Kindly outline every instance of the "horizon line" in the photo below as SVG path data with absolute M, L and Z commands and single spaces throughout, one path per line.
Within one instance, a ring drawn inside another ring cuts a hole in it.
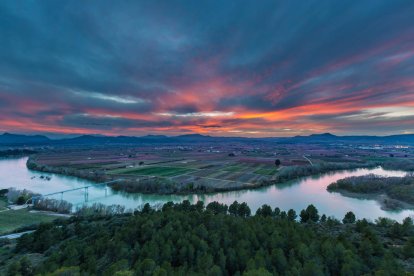
M 192 132 L 194 133 L 187 133 L 175 135 L 155 134 L 150 133 L 142 135 L 113 135 L 109 134 L 89 133 L 75 133 L 71 134 L 51 133 L 21 133 L 8 131 L 4 131 L 1 135 L 8 135 L 37 136 L 43 136 L 51 140 L 56 140 L 71 139 L 84 136 L 103 137 L 110 137 L 115 138 L 120 137 L 143 138 L 151 136 L 162 136 L 166 138 L 172 138 L 186 136 L 192 136 L 190 135 L 198 136 L 216 138 L 229 138 L 260 139 L 283 138 L 307 137 L 328 135 L 336 137 L 388 137 L 393 136 L 414 135 L 414 133 L 398 133 L 385 135 L 365 134 L 356 134 L 340 135 L 329 132 L 319 133 L 312 133 L 304 135 L 284 136 L 265 136 L 261 137 L 241 136 L 230 136 L 214 135 Z M 59 137 L 61 138 L 52 138 L 53 136 Z

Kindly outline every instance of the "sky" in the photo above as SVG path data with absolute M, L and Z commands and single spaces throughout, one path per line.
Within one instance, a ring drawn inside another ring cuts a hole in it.
M 414 133 L 414 1 L 384 0 L 334 1 L 330 0 L 284 1 L 271 0 L 203 1 L 92 1 L 2 0 L 0 4 L 0 131 L 18 133 L 136 135 L 157 134 L 174 135 L 197 133 L 218 136 L 244 136 L 253 137 L 290 136 L 329 132 L 342 135 Z

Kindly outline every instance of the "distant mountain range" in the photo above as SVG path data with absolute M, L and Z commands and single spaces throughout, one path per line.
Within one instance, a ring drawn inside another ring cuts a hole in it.
M 40 144 L 47 143 L 52 142 L 50 141 L 52 140 L 45 136 L 41 135 L 25 135 L 15 134 L 5 133 L 1 135 L 0 136 L 0 144 Z
M 414 134 L 405 134 L 385 136 L 338 136 L 328 133 L 322 134 L 314 134 L 307 136 L 296 136 L 288 139 L 297 142 L 334 142 L 341 143 L 339 142 L 348 143 L 376 143 L 383 144 L 383 143 L 387 144 L 391 143 L 414 144 Z
M 329 133 L 319 134 L 314 134 L 307 136 L 283 137 L 254 138 L 238 137 L 219 137 L 196 134 L 191 134 L 176 136 L 150 135 L 137 137 L 133 136 L 116 136 L 88 135 L 82 135 L 74 138 L 52 139 L 42 135 L 26 135 L 5 133 L 0 136 L 0 145 L 6 146 L 19 145 L 82 145 L 115 144 L 142 144 L 185 143 L 198 143 L 221 142 L 269 142 L 292 143 L 359 143 L 364 144 L 368 143 L 389 144 L 414 144 L 414 134 L 406 134 L 386 136 L 337 136 Z

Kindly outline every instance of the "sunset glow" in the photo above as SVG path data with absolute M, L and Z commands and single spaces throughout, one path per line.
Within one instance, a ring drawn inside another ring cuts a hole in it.
M 130 135 L 160 134 L 171 135 L 198 133 L 220 136 L 247 136 L 251 137 L 288 136 L 326 132 L 343 135 L 358 134 L 382 135 L 414 132 L 414 1 L 375 1 L 375 9 L 365 3 L 346 1 L 334 4 L 320 1 L 302 2 L 296 5 L 277 1 L 244 2 L 208 1 L 202 3 L 189 1 L 184 5 L 176 5 L 171 1 L 154 1 L 110 4 L 99 1 L 83 3 L 71 1 L 17 1 L 0 2 L 0 109 L 0 131 L 23 133 L 36 133 Z

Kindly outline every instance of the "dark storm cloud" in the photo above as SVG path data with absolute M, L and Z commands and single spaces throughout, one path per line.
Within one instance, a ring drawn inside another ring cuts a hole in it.
M 191 131 L 202 129 L 224 129 L 230 131 L 242 128 L 266 131 L 268 125 L 283 128 L 307 129 L 358 132 L 374 120 L 372 116 L 358 122 L 334 126 L 341 113 L 366 114 L 366 110 L 387 106 L 398 110 L 403 106 L 414 106 L 414 1 L 328 1 L 312 0 L 308 1 L 39 1 L 0 1 L 0 105 L 4 119 L 0 124 L 1 130 L 22 130 L 23 124 L 34 131 L 86 132 L 90 129 L 106 131 L 122 129 L 131 134 L 138 134 L 150 131 L 152 126 L 168 133 L 175 127 Z M 394 124 L 393 130 L 407 131 L 409 116 L 396 116 L 390 124 Z M 384 116 L 376 116 L 375 121 L 385 121 Z
M 64 117 L 60 123 L 65 126 L 78 127 L 83 127 L 95 129 L 103 129 L 101 128 L 110 129 L 115 129 L 136 128 L 159 127 L 169 127 L 173 125 L 173 123 L 169 121 L 159 121 L 155 123 L 150 121 L 140 120 L 135 120 L 120 118 L 116 117 L 106 116 L 99 117 L 86 114 L 73 114 Z

